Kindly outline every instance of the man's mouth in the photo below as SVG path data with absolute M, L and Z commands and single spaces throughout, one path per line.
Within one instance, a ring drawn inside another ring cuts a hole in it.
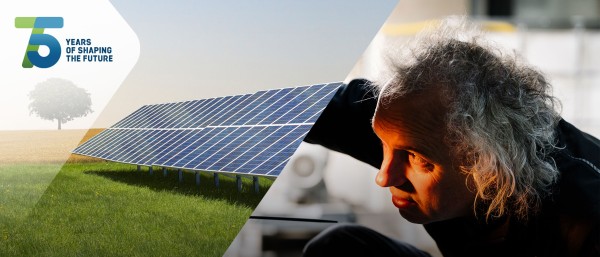
M 404 198 L 395 196 L 392 196 L 392 201 L 395 206 L 400 209 L 409 207 L 417 204 L 416 203 L 416 202 L 408 198 Z

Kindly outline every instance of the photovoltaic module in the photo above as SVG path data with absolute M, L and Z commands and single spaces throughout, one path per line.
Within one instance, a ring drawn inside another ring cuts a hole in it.
M 277 177 L 341 84 L 340 82 L 324 84 L 260 91 L 253 94 L 249 94 L 180 102 L 149 105 L 143 106 L 115 124 L 74 149 L 72 153 L 118 162 L 149 166 L 157 166 L 199 171 L 204 171 Z

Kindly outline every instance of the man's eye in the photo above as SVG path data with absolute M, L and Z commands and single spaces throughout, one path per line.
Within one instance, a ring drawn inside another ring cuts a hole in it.
M 414 154 L 415 153 L 408 152 L 408 158 L 411 165 L 414 166 L 419 167 L 427 171 L 433 171 L 434 167 L 434 165 L 423 158 L 419 156 Z

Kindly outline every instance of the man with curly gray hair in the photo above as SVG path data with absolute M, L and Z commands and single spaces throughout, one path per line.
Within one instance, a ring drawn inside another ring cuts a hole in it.
M 516 57 L 503 54 L 484 43 L 481 37 L 472 36 L 472 25 L 463 21 L 454 26 L 447 20 L 438 29 L 422 33 L 407 52 L 393 57 L 392 76 L 382 82 L 355 80 L 341 88 L 305 140 L 348 154 L 380 169 L 376 177 L 377 185 L 391 189 L 392 201 L 404 218 L 411 222 L 422 224 L 435 241 L 444 256 L 600 256 L 600 142 L 560 118 L 549 83 L 539 71 L 521 63 Z M 305 249 L 305 256 L 354 255 L 383 256 L 430 256 L 412 246 L 384 236 L 367 228 L 351 225 L 331 227 L 312 240 Z

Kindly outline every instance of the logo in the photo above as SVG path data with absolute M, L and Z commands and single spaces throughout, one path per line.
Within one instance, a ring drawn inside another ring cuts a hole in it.
M 22 68 L 31 68 L 34 66 L 41 68 L 48 68 L 57 63 L 61 55 L 61 46 L 58 40 L 53 36 L 44 33 L 44 29 L 49 28 L 63 28 L 63 17 L 15 17 L 15 28 L 30 28 L 32 31 L 25 53 L 22 64 Z M 48 46 L 49 52 L 48 56 L 41 56 L 38 51 L 40 46 Z

